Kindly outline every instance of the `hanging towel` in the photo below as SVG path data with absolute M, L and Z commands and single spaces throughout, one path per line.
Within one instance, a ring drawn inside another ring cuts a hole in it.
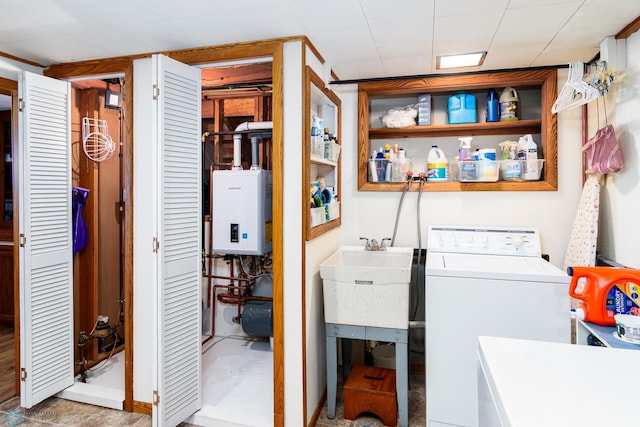
M 564 262 L 564 269 L 570 266 L 594 266 L 596 257 L 600 192 L 602 175 L 598 174 L 588 174 L 579 202 L 577 212 L 574 221 Z

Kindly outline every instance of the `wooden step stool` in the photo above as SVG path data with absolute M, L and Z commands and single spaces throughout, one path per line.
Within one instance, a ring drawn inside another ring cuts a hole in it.
M 396 377 L 396 370 L 360 365 L 354 365 L 344 385 L 344 418 L 354 420 L 359 414 L 366 412 L 374 414 L 380 418 L 386 426 L 396 426 L 397 420 Z

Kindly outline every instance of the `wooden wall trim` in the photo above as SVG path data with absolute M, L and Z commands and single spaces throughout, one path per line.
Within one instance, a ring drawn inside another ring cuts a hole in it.
M 631 22 L 617 34 L 616 34 L 615 38 L 618 39 L 625 39 L 629 37 L 634 33 L 639 30 L 640 30 L 640 16 Z
M 18 83 L 17 81 L 4 78 L 0 77 L 0 93 L 6 94 L 8 95 L 12 95 L 12 91 L 17 91 L 18 89 Z
M 190 65 L 210 63 L 220 61 L 272 56 L 273 65 L 273 156 L 273 265 L 274 355 L 274 427 L 284 426 L 284 332 L 283 279 L 283 163 L 283 44 L 290 41 L 301 40 L 310 45 L 306 37 L 289 37 L 277 39 L 166 52 L 158 52 Z M 134 202 L 131 198 L 125 205 L 125 236 L 129 236 L 125 242 L 125 341 L 125 410 L 137 412 L 139 403 L 133 400 L 133 343 L 130 339 L 133 335 L 133 267 L 132 263 L 133 243 L 133 206 Z M 133 60 L 152 55 L 150 54 L 52 65 L 44 74 L 55 78 L 64 79 L 125 72 L 124 94 L 127 112 L 133 112 L 132 86 L 133 76 Z M 133 156 L 133 116 L 129 113 L 125 118 L 127 129 L 127 142 L 125 152 L 125 190 L 132 198 L 133 176 L 132 160 Z
M 273 326 L 274 342 L 273 363 L 274 381 L 273 388 L 274 410 L 274 427 L 283 427 L 285 415 L 284 365 L 285 361 L 284 348 L 284 306 L 283 302 L 284 290 L 283 273 L 284 269 L 283 234 L 283 165 L 284 149 L 283 137 L 284 133 L 283 126 L 283 43 L 272 54 L 273 87 L 272 92 L 273 129 L 272 139 L 273 209 L 272 218 L 273 224 L 273 240 L 272 244 L 273 264 Z
M 137 401 L 133 401 L 133 410 L 129 412 L 131 412 L 138 413 L 147 415 L 152 416 L 152 404 L 150 403 Z
M 20 62 L 30 65 L 44 68 L 43 65 L 37 63 L 32 61 L 28 60 L 0 51 L 0 57 L 2 57 Z

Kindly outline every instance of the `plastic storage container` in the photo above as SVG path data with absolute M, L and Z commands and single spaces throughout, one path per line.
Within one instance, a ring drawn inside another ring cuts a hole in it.
M 456 170 L 455 175 L 456 179 L 462 182 L 493 182 L 498 181 L 499 175 L 499 161 L 483 160 L 481 161 L 471 160 L 465 161 L 456 161 Z
M 448 97 L 448 120 L 449 124 L 476 123 L 477 120 L 476 115 L 476 99 L 474 95 L 468 94 L 456 94 Z
M 571 279 L 569 290 L 570 296 L 581 301 L 581 307 L 575 309 L 576 316 L 585 321 L 605 326 L 616 326 L 615 314 L 627 314 L 636 316 L 640 314 L 640 271 L 635 269 L 607 267 L 568 267 L 567 271 Z

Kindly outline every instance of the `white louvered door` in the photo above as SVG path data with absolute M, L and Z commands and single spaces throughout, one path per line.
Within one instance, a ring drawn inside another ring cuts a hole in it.
M 67 387 L 73 384 L 74 360 L 72 265 L 71 165 L 70 108 L 70 84 L 24 71 L 19 80 L 19 150 L 13 164 L 19 169 L 20 299 L 20 334 L 21 406 L 29 408 Z
M 158 149 L 158 203 L 159 220 L 158 241 L 158 276 L 157 320 L 158 330 L 156 343 L 157 365 L 157 403 L 154 407 L 154 426 L 175 426 L 199 409 L 201 405 L 201 257 L 201 85 L 200 70 L 186 65 L 161 55 L 156 55 L 151 59 L 156 62 L 152 69 L 157 69 L 156 98 Z

